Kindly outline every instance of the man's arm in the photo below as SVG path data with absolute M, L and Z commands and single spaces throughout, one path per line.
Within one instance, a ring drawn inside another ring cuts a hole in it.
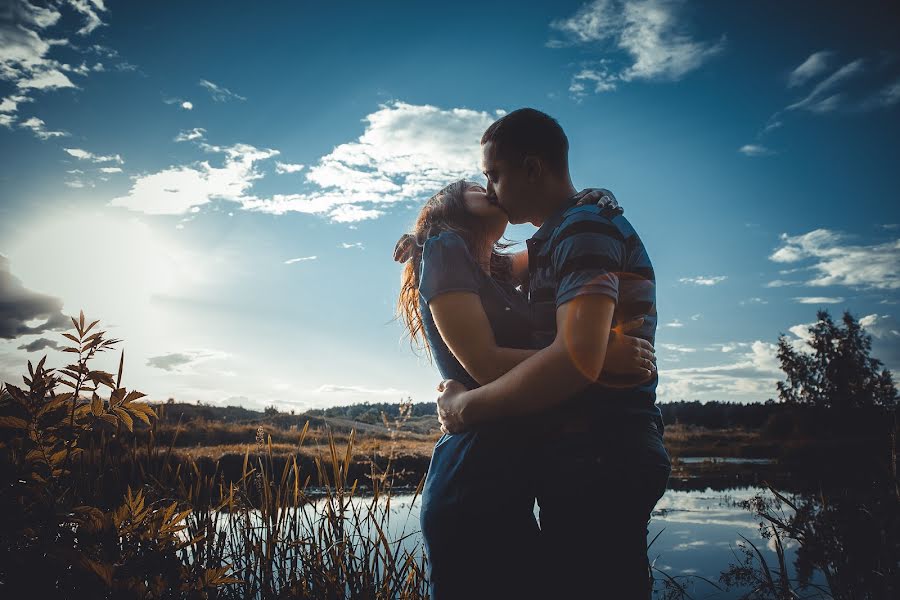
M 475 390 L 463 391 L 455 387 L 445 389 L 438 402 L 444 425 L 451 432 L 463 430 L 475 425 L 509 417 L 536 413 L 554 407 L 596 380 L 602 370 L 615 306 L 614 300 L 607 295 L 594 294 L 578 296 L 559 306 L 556 313 L 557 333 L 553 343 L 518 365 L 496 380 Z

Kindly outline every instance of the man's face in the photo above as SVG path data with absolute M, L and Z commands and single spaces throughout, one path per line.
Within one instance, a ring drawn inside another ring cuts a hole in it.
M 486 189 L 488 201 L 495 201 L 505 212 L 509 222 L 514 224 L 528 222 L 529 208 L 533 191 L 524 168 L 520 165 L 511 165 L 508 160 L 496 159 L 492 141 L 482 145 L 482 169 L 487 179 Z

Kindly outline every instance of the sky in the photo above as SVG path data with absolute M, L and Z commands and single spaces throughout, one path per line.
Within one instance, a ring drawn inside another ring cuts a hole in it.
M 440 376 L 422 353 L 412 350 L 394 313 L 402 268 L 390 258 L 396 239 L 411 227 L 421 203 L 445 184 L 464 176 L 481 182 L 479 135 L 496 118 L 519 107 L 535 107 L 557 118 L 570 139 L 570 166 L 575 186 L 612 189 L 646 245 L 658 277 L 660 400 L 752 402 L 775 398 L 780 373 L 774 349 L 781 333 L 799 346 L 818 309 L 853 312 L 873 338 L 874 356 L 900 371 L 900 172 L 900 47 L 897 14 L 879 2 L 686 2 L 659 0 L 600 0 L 593 2 L 312 3 L 272 2 L 248 10 L 246 2 L 0 1 L 0 379 L 21 386 L 27 360 L 64 368 L 73 356 L 59 352 L 71 316 L 82 310 L 124 348 L 123 384 L 153 399 L 298 410 L 353 402 L 433 401 Z M 508 227 L 507 238 L 523 243 L 535 230 L 528 224 Z M 119 350 L 99 356 L 94 367 L 116 372 Z

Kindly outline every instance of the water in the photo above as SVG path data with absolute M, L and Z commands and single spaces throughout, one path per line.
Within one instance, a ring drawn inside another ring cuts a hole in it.
M 695 598 L 731 599 L 741 596 L 740 590 L 721 591 L 699 578 L 703 577 L 719 584 L 719 574 L 743 559 L 741 534 L 747 538 L 761 551 L 772 569 L 777 565 L 774 541 L 763 539 L 758 528 L 759 519 L 738 503 L 765 491 L 757 487 L 744 487 L 721 491 L 706 490 L 684 491 L 668 490 L 658 503 L 649 526 L 648 544 L 658 534 L 647 555 L 656 568 L 677 580 Z M 396 539 L 408 535 L 401 545 L 408 550 L 421 553 L 421 539 L 418 533 L 419 507 L 411 495 L 396 495 L 391 500 L 389 538 Z M 786 561 L 791 572 L 796 548 L 792 542 L 785 540 Z M 661 593 L 665 576 L 656 572 L 657 591 Z

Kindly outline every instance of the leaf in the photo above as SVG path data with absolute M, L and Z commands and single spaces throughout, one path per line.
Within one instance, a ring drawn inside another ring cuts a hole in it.
M 139 410 L 134 410 L 133 407 L 138 405 L 130 405 L 129 408 L 131 408 L 130 412 L 132 416 L 136 417 L 149 426 L 151 424 L 148 416 L 143 411 Z
M 83 310 L 80 311 L 79 324 L 79 329 L 83 331 L 84 325 L 84 315 Z
M 147 396 L 144 393 L 134 390 L 127 394 L 124 400 L 125 403 Z
M 84 332 L 85 334 L 91 330 L 99 321 L 99 319 L 94 321 L 84 330 Z
M 121 420 L 125 425 L 127 429 L 131 432 L 133 431 L 133 420 L 130 414 L 125 410 L 116 406 L 112 410 Z
M 94 392 L 91 404 L 91 411 L 94 416 L 100 416 L 103 412 L 103 402 L 101 398 Z
M 105 413 L 101 415 L 100 414 L 99 419 L 113 426 L 117 425 L 118 421 L 114 415 Z
M 13 417 L 0 416 L 0 428 L 19 429 L 28 429 L 29 425 L 27 421 L 19 418 Z

